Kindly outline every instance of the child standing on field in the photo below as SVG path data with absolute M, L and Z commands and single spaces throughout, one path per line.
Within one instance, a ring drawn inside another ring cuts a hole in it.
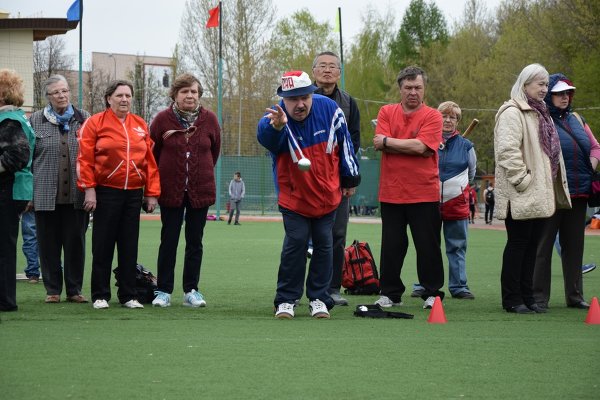
M 231 208 L 230 207 L 229 215 L 228 224 L 231 224 L 232 219 L 234 210 L 236 214 L 235 217 L 235 221 L 234 225 L 240 225 L 239 221 L 241 200 L 245 197 L 245 185 L 241 177 L 241 172 L 235 172 L 233 178 L 230 182 L 229 187 L 229 192 Z

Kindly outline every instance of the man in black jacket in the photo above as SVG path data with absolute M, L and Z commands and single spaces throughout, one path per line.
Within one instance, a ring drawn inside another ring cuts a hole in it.
M 335 101 L 345 114 L 348 129 L 350 133 L 355 154 L 360 150 L 360 116 L 358 107 L 355 100 L 346 92 L 338 88 L 337 83 L 341 75 L 341 60 L 334 52 L 322 52 L 317 55 L 313 62 L 313 75 L 317 89 L 315 93 L 323 95 Z M 344 196 L 336 212 L 333 230 L 333 273 L 329 293 L 336 305 L 348 305 L 348 301 L 342 297 L 340 292 L 344 259 L 347 226 L 349 219 L 349 198 Z

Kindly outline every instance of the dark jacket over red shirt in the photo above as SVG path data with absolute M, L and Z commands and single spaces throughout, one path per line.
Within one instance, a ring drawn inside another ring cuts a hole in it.
M 197 208 L 207 207 L 215 203 L 216 193 L 214 171 L 220 152 L 220 128 L 215 114 L 201 107 L 198 117 L 193 125 L 197 129 L 192 133 L 183 126 L 170 106 L 159 113 L 152 122 L 150 128 L 151 136 L 155 143 L 154 154 L 159 170 L 162 190 L 158 201 L 161 207 L 180 207 L 183 202 L 184 194 L 186 190 L 192 207 Z

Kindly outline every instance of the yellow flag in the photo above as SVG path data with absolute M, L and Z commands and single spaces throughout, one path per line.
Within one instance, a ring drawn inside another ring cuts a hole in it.
M 340 31 L 340 17 L 339 13 L 336 13 L 334 29 L 334 33 L 335 32 L 339 33 Z

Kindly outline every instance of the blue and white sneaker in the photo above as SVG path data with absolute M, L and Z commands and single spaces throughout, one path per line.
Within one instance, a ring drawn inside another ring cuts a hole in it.
M 594 270 L 595 268 L 596 270 L 596 264 L 590 263 L 591 264 L 586 264 L 582 265 L 582 274 L 585 274 Z
M 168 307 L 171 305 L 170 300 L 170 295 L 171 294 L 160 291 L 155 291 L 154 293 L 156 297 L 155 298 L 152 302 L 152 306 L 157 307 Z
M 203 295 L 199 292 L 193 289 L 192 290 L 191 292 L 185 293 L 184 298 L 183 306 L 192 307 L 204 307 L 206 306 L 206 302 L 203 297 Z

